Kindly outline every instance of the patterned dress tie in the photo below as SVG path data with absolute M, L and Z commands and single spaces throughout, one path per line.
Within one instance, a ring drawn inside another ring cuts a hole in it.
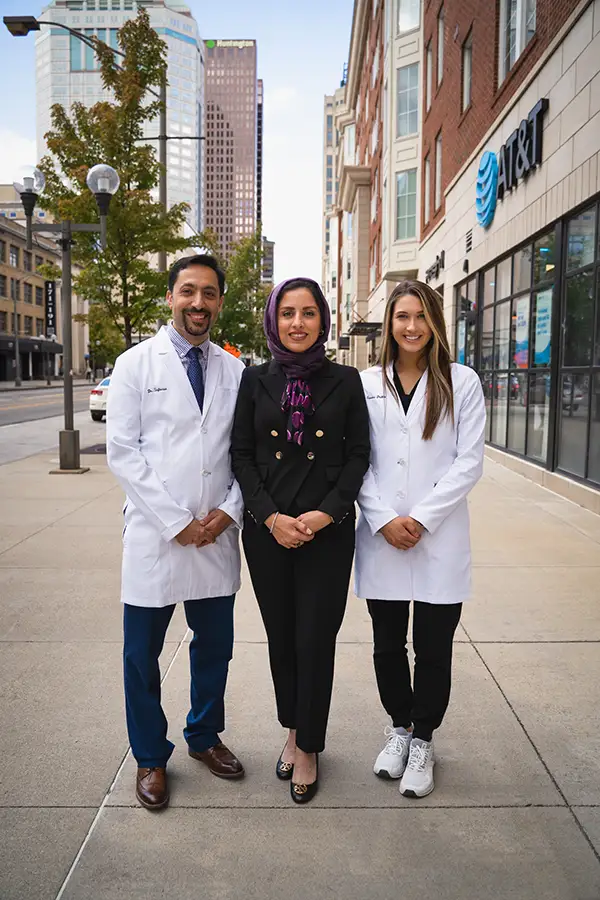
M 204 392 L 204 376 L 200 360 L 200 348 L 196 347 L 191 347 L 187 354 L 189 361 L 187 375 L 197 400 L 201 412 L 203 410 Z

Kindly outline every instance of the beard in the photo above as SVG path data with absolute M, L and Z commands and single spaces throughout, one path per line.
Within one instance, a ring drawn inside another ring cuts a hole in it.
M 184 331 L 191 336 L 196 337 L 200 337 L 208 333 L 212 324 L 211 313 L 205 308 L 199 309 L 184 309 L 182 312 L 182 323 Z M 205 315 L 205 320 L 200 323 L 193 322 L 191 318 L 192 313 L 196 314 L 201 313 Z

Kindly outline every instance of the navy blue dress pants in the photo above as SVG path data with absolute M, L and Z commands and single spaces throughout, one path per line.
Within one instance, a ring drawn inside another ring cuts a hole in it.
M 140 767 L 165 767 L 174 749 L 173 743 L 167 739 L 167 721 L 162 709 L 159 658 L 175 607 L 149 608 L 124 604 L 124 676 L 127 728 L 133 755 Z M 224 696 L 229 664 L 233 650 L 233 596 L 186 601 L 184 605 L 187 622 L 194 635 L 189 647 L 191 682 L 191 703 L 184 735 L 189 747 L 198 752 L 203 752 L 219 742 L 218 734 L 224 730 Z

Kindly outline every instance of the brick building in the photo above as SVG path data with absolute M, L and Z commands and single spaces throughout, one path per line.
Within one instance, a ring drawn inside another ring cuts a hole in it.
M 425 0 L 422 123 L 423 200 L 421 217 L 420 275 L 442 293 L 457 359 L 480 371 L 488 408 L 487 437 L 492 455 L 514 468 L 600 512 L 600 462 L 600 0 Z

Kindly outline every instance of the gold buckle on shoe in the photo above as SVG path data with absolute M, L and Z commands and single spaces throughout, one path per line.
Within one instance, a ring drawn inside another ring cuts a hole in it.
M 281 762 L 279 766 L 279 770 L 282 772 L 286 772 L 286 773 L 292 770 L 293 768 L 293 764 L 288 762 Z
M 295 794 L 302 795 L 306 793 L 309 787 L 305 784 L 294 784 L 293 789 L 293 790 Z

